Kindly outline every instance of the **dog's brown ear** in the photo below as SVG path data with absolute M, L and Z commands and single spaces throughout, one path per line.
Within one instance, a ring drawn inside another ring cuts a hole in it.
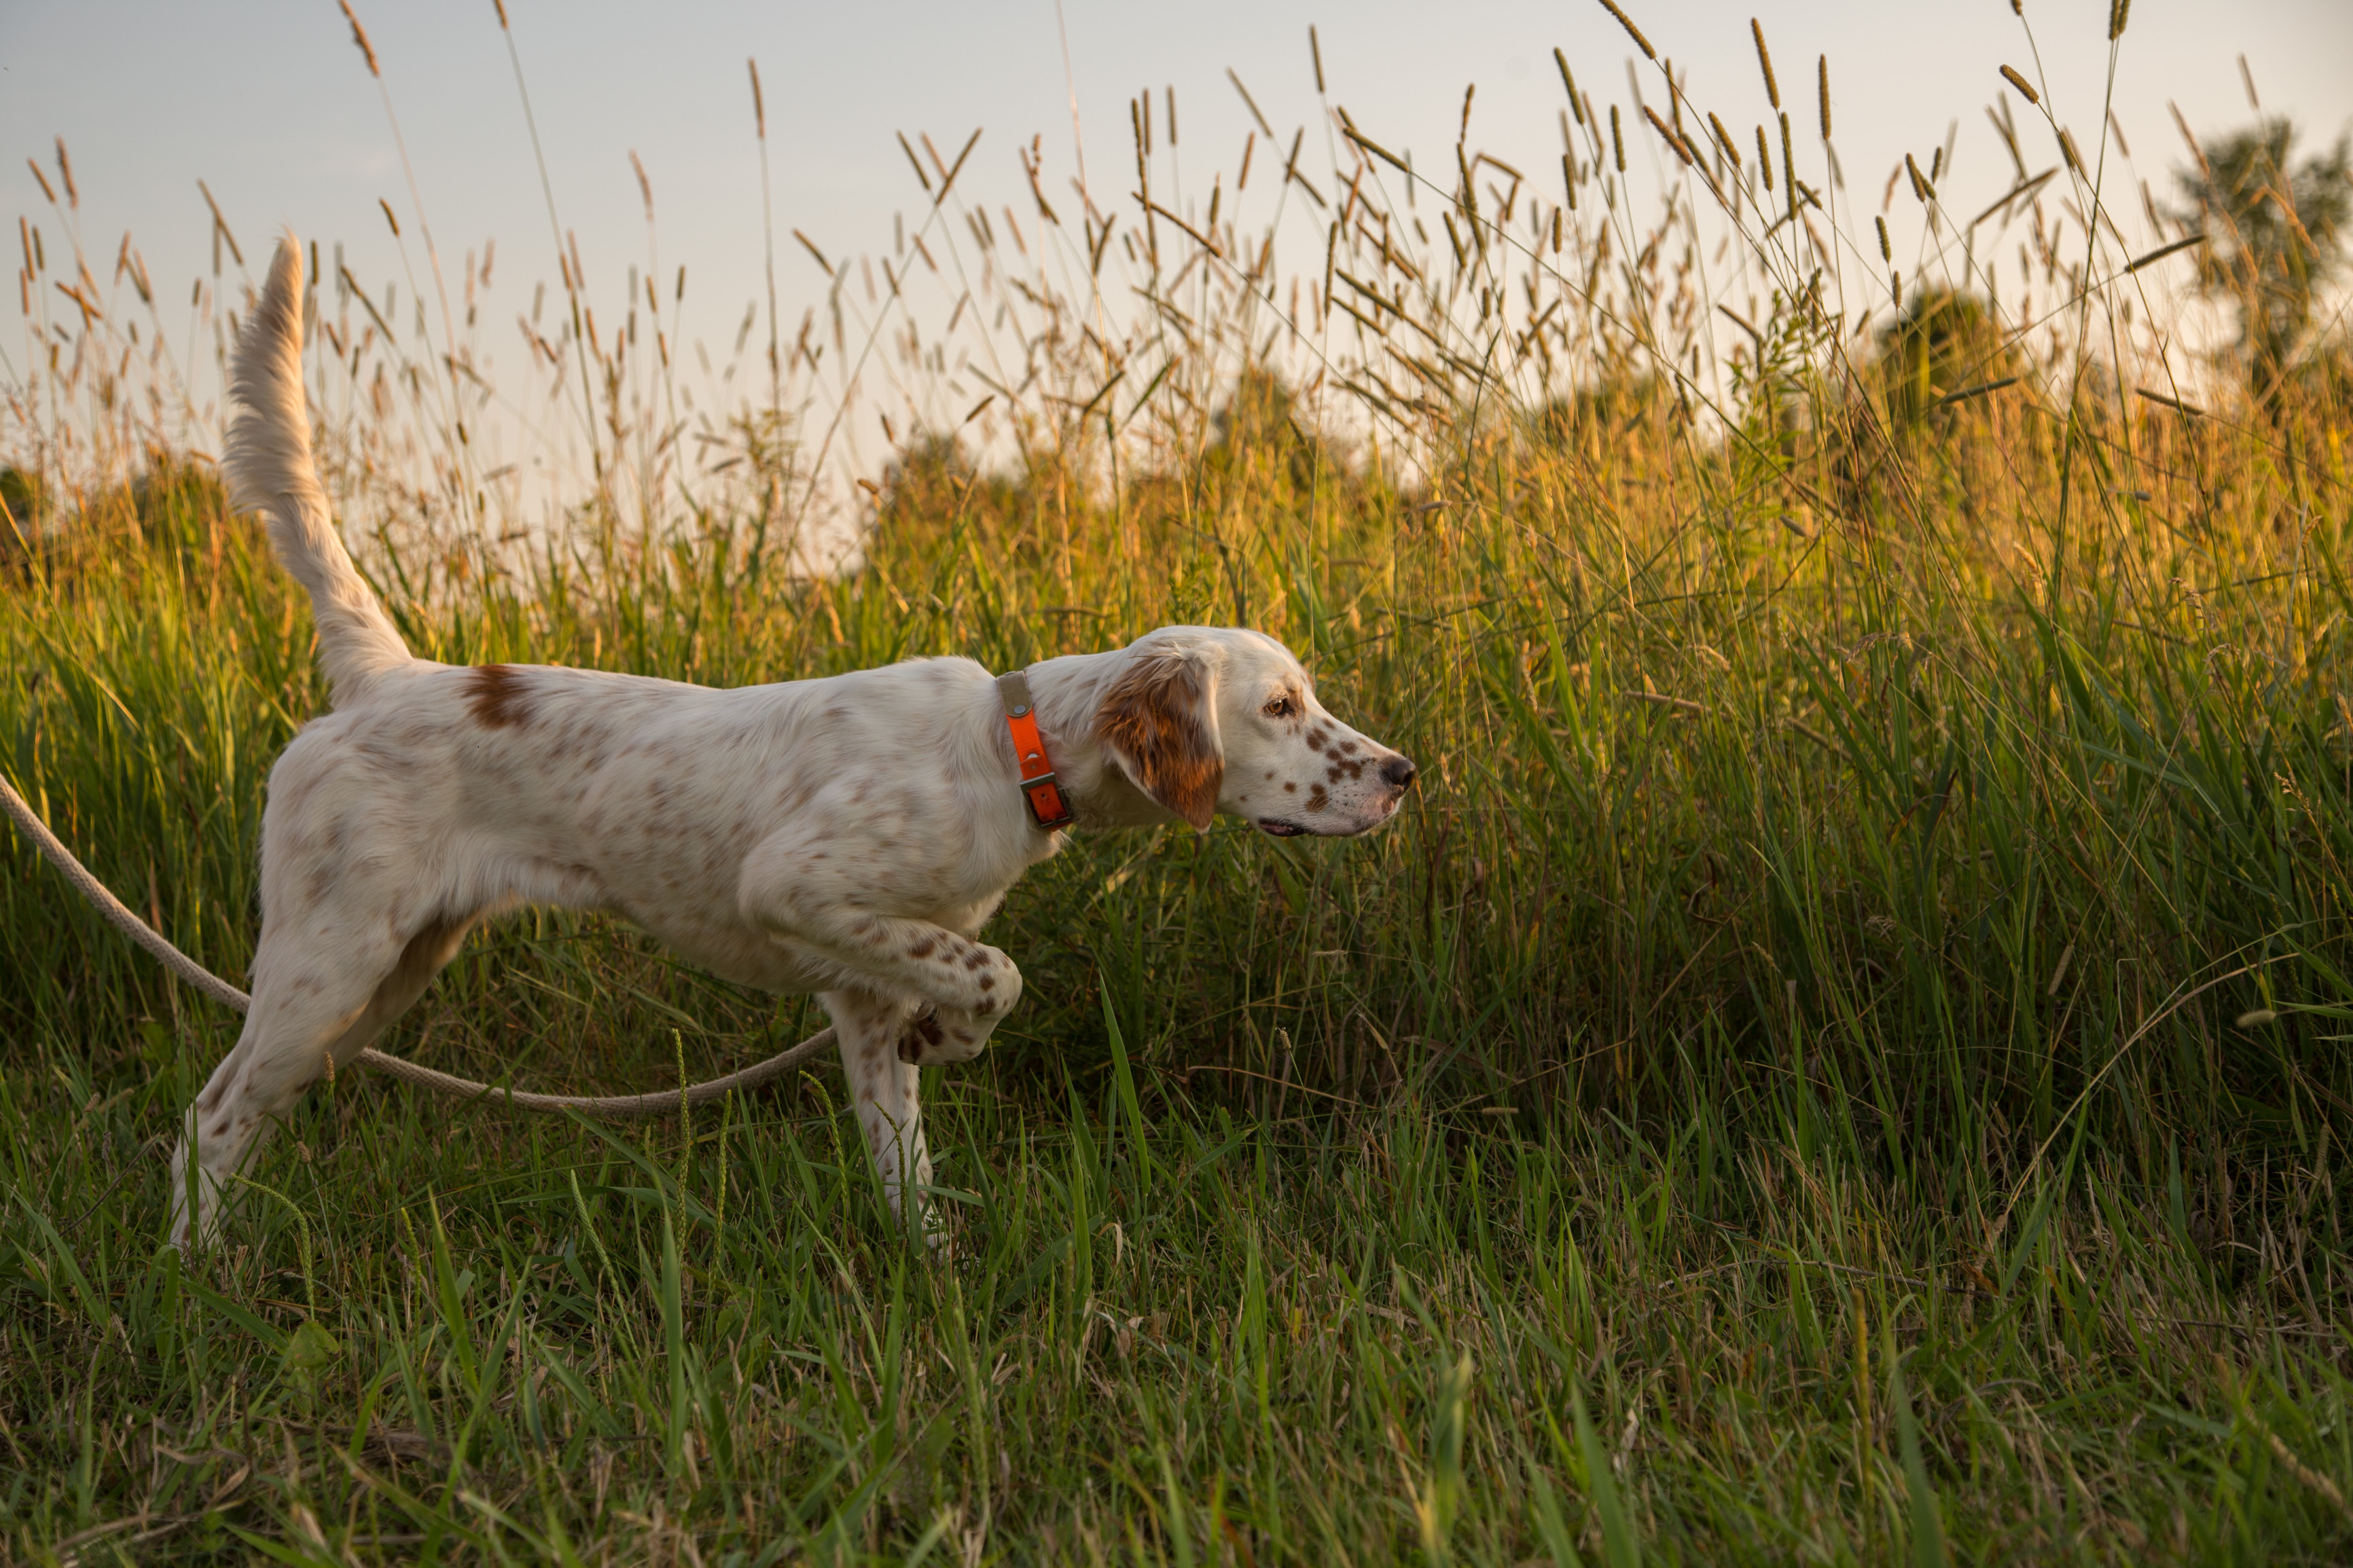
M 1216 731 L 1210 677 L 1198 661 L 1181 655 L 1155 652 L 1134 658 L 1109 689 L 1097 713 L 1096 731 L 1131 781 L 1146 795 L 1201 832 L 1209 829 L 1222 784 L 1222 749 Z

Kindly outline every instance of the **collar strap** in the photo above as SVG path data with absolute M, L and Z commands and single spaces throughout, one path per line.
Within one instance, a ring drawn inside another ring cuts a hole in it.
M 997 683 L 1018 769 L 1020 784 L 1036 826 L 1050 832 L 1067 826 L 1074 819 L 1044 749 L 1024 670 L 1000 675 Z

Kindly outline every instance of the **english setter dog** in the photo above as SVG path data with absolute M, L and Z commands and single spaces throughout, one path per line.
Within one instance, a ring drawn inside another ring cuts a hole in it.
M 311 458 L 301 365 L 303 268 L 291 237 L 284 241 L 236 353 L 225 469 L 237 507 L 264 513 L 276 554 L 311 595 L 332 710 L 304 726 L 272 768 L 261 834 L 261 924 L 244 1030 L 188 1110 L 175 1167 L 173 1241 L 213 1234 L 224 1184 L 308 1084 L 354 1056 L 419 996 L 478 921 L 525 903 L 614 911 L 713 974 L 779 994 L 816 993 L 834 1024 L 855 1108 L 892 1208 L 917 1226 L 929 1168 L 918 1104 L 919 1067 L 975 1058 L 1023 990 L 1015 963 L 976 935 L 1022 871 L 1060 847 L 1066 826 L 1142 826 L 1179 819 L 1202 831 L 1223 811 L 1276 835 L 1360 835 L 1390 818 L 1417 773 L 1413 763 L 1326 713 L 1300 663 L 1272 638 L 1245 629 L 1162 627 L 1115 651 L 1050 658 L 1000 679 L 966 658 L 924 658 L 840 676 L 729 689 L 555 666 L 449 666 L 414 658 L 339 541 Z

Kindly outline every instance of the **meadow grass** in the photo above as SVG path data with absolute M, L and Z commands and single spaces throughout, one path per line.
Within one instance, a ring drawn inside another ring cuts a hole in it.
M 188 1260 L 161 1247 L 174 1121 L 237 1026 L 124 945 L 15 841 L 0 881 L 0 1520 L 26 1561 L 1133 1562 L 2337 1561 L 2353 1539 L 2341 1143 L 2353 1121 L 2346 913 L 2353 831 L 2342 383 L 2312 376 L 2272 399 L 2168 381 L 2147 281 L 2026 188 L 2044 307 L 1980 290 L 1976 225 L 1937 229 L 1942 286 L 1873 311 L 1836 184 L 1766 186 L 1662 97 L 1692 162 L 1658 223 L 1637 232 L 1605 119 L 1582 102 L 1565 223 L 1493 158 L 1406 195 L 1369 125 L 1320 190 L 1303 307 L 1240 219 L 1153 189 L 1122 233 L 1035 216 L 1020 251 L 944 200 L 930 245 L 968 244 L 994 414 L 964 417 L 966 371 L 885 304 L 867 326 L 937 420 L 899 426 L 853 562 L 807 571 L 805 494 L 832 431 L 776 387 L 823 385 L 822 331 L 687 458 L 670 342 L 569 330 L 533 361 L 596 441 L 593 479 L 558 526 L 503 539 L 459 395 L 357 289 L 330 277 L 315 300 L 317 403 L 348 530 L 420 655 L 587 665 L 732 685 L 960 652 L 1000 669 L 1181 621 L 1255 624 L 1300 650 L 1335 711 L 1419 760 L 1424 782 L 1392 828 L 1364 842 L 1273 841 L 1240 827 L 1084 835 L 1017 888 L 989 931 L 1029 983 L 983 1061 L 924 1075 L 950 1256 L 923 1258 L 890 1221 L 830 1073 L 659 1127 L 517 1119 L 349 1076 L 311 1095 L 257 1163 L 226 1247 Z M 240 977 L 255 934 L 254 844 L 269 761 L 322 701 L 305 606 L 209 472 L 128 416 L 115 314 L 12 405 L 35 498 L 0 600 L 0 726 L 9 773 L 103 879 L 216 972 Z M 609 919 L 531 913 L 480 934 L 383 1048 L 533 1089 L 649 1089 L 744 1063 L 809 1031 L 815 1014 L 710 980 Z M 1122 263 L 1144 302 L 1114 328 L 1093 292 Z M 1710 284 L 1702 209 L 1743 247 Z M 1697 358 L 1721 304 L 1740 335 Z

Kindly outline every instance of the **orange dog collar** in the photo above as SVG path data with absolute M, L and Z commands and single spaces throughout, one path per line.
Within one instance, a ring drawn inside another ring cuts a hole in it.
M 1012 671 L 999 677 L 997 681 L 1017 759 L 1020 784 L 1036 826 L 1050 832 L 1067 826 L 1074 816 L 1061 793 L 1038 728 L 1025 671 Z

